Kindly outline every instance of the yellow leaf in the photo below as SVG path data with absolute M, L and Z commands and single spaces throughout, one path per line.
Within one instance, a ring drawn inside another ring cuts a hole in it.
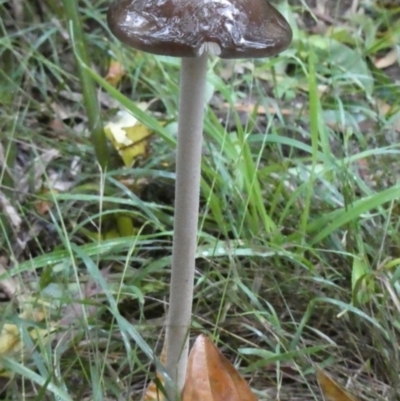
M 145 157 L 148 155 L 148 151 L 149 143 L 147 138 L 151 136 L 152 132 L 146 127 L 142 125 L 136 125 L 136 126 L 125 129 L 127 136 L 127 138 L 131 140 L 132 144 L 128 146 L 119 148 L 119 153 L 126 167 L 131 167 L 138 157 Z
M 9 323 L 4 323 L 0 331 L 0 356 L 8 356 L 19 355 L 23 351 L 24 345 L 21 339 L 21 329 L 17 325 Z M 32 320 L 36 322 L 40 322 L 44 320 L 46 316 L 45 312 L 43 310 L 35 309 L 33 310 L 26 311 L 18 315 L 20 319 Z M 46 338 L 49 334 L 55 330 L 55 327 L 51 327 L 44 329 L 34 328 L 29 330 L 29 334 L 32 339 L 35 340 Z M 9 376 L 8 372 L 5 372 L 3 367 L 0 363 L 0 376 L 8 377 Z
M 322 370 L 318 368 L 317 373 L 317 378 L 323 394 L 326 401 L 359 401 L 349 393 L 338 384 L 332 379 Z
M 5 323 L 0 333 L 0 355 L 5 355 L 9 353 L 18 351 L 20 348 L 20 334 L 17 325 Z
M 105 134 L 111 142 L 120 155 L 124 163 L 127 167 L 131 167 L 139 156 L 147 156 L 148 144 L 148 140 L 152 133 L 147 127 L 139 123 L 130 113 L 121 111 L 117 116 L 116 121 L 107 124 L 104 129 Z
M 187 373 L 185 384 L 182 394 L 182 401 L 257 401 L 257 399 L 250 389 L 246 381 L 240 375 L 232 364 L 222 354 L 207 336 L 201 334 L 197 339 L 190 353 L 189 357 Z

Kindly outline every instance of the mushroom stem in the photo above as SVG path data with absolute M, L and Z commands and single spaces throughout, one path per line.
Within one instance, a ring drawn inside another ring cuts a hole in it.
M 176 162 L 175 211 L 169 309 L 166 332 L 167 350 L 166 371 L 175 387 L 171 388 L 167 385 L 166 391 L 170 401 L 178 400 L 185 381 L 188 353 L 188 344 L 192 310 L 196 248 L 198 223 L 202 149 L 204 104 L 207 64 L 207 51 L 199 57 L 182 59 Z

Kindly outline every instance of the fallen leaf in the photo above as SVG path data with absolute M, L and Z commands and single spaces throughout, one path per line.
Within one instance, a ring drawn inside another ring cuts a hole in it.
M 109 68 L 108 71 L 106 75 L 105 80 L 113 86 L 116 87 L 126 73 L 126 72 L 121 63 L 115 60 L 111 60 Z
M 338 384 L 332 379 L 322 370 L 318 368 L 317 373 L 317 377 L 321 390 L 326 401 L 359 401 L 349 393 Z
M 39 195 L 43 195 L 43 198 L 41 199 L 36 200 L 33 205 L 36 211 L 39 215 L 43 216 L 49 212 L 54 205 L 48 198 L 49 193 L 51 192 L 47 189 L 44 189 L 41 194 L 37 194 Z M 52 192 L 56 195 L 58 191 L 53 190 Z
M 22 219 L 19 214 L 18 211 L 13 205 L 10 200 L 6 197 L 4 193 L 0 191 L 0 209 L 3 213 L 3 214 L 7 219 L 10 225 L 14 230 L 15 234 L 16 233 L 20 232 L 21 225 L 22 223 Z
M 388 52 L 385 56 L 380 58 L 376 58 L 374 62 L 375 67 L 376 67 L 380 69 L 384 69 L 389 67 L 398 62 L 400 55 L 397 49 L 395 48 L 394 48 Z
M 152 133 L 147 127 L 137 121 L 132 115 L 125 111 L 122 111 L 117 114 L 117 119 L 114 121 L 107 124 L 104 129 L 105 134 L 111 142 L 120 155 L 124 163 L 128 167 L 132 167 L 138 157 L 147 155 L 148 147 L 148 140 Z
M 4 323 L 1 328 L 0 333 L 0 356 L 17 356 L 21 359 L 21 353 L 25 347 L 21 337 L 21 327 L 11 323 Z M 32 340 L 39 340 L 43 342 L 49 339 L 49 334 L 56 329 L 53 326 L 45 329 L 39 329 L 37 326 L 28 331 Z M 19 315 L 19 318 L 23 320 L 29 320 L 37 322 L 43 322 L 46 316 L 43 310 L 37 309 L 24 312 Z M 0 363 L 0 376 L 5 377 L 9 377 L 11 376 L 10 372 L 6 371 Z
M 196 340 L 190 353 L 189 357 L 186 381 L 182 395 L 182 401 L 257 401 L 257 399 L 250 389 L 246 381 L 240 375 L 232 364 L 222 354 L 207 336 L 201 334 Z

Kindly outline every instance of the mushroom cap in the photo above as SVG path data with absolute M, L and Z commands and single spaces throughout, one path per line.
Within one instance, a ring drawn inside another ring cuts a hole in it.
M 271 5 L 265 0 L 121 0 L 110 6 L 107 17 L 109 26 L 114 35 L 120 40 L 131 47 L 150 53 L 161 55 L 180 57 L 195 57 L 200 55 L 206 48 L 223 58 L 256 58 L 274 56 L 288 47 L 292 38 L 291 28 L 283 16 Z

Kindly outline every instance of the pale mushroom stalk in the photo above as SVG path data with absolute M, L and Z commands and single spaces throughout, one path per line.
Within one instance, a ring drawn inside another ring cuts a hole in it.
M 169 401 L 177 401 L 185 381 L 193 295 L 199 202 L 204 101 L 208 52 L 223 58 L 255 58 L 273 56 L 287 48 L 291 41 L 292 35 L 290 27 L 280 13 L 265 0 L 120 0 L 111 6 L 108 12 L 108 25 L 115 36 L 125 43 L 136 49 L 155 54 L 182 58 L 180 106 L 179 114 L 176 168 L 175 211 L 169 312 L 167 320 L 167 355 L 166 370 L 175 385 L 166 388 Z
M 169 309 L 166 330 L 166 343 L 167 355 L 166 370 L 176 387 L 175 389 L 166 388 L 170 400 L 178 399 L 179 393 L 183 387 L 186 375 L 188 352 L 189 329 L 191 321 L 197 237 L 201 170 L 201 158 L 203 135 L 203 122 L 204 98 L 208 55 L 205 51 L 200 57 L 182 59 L 180 93 L 176 166 L 175 209 L 171 276 Z

